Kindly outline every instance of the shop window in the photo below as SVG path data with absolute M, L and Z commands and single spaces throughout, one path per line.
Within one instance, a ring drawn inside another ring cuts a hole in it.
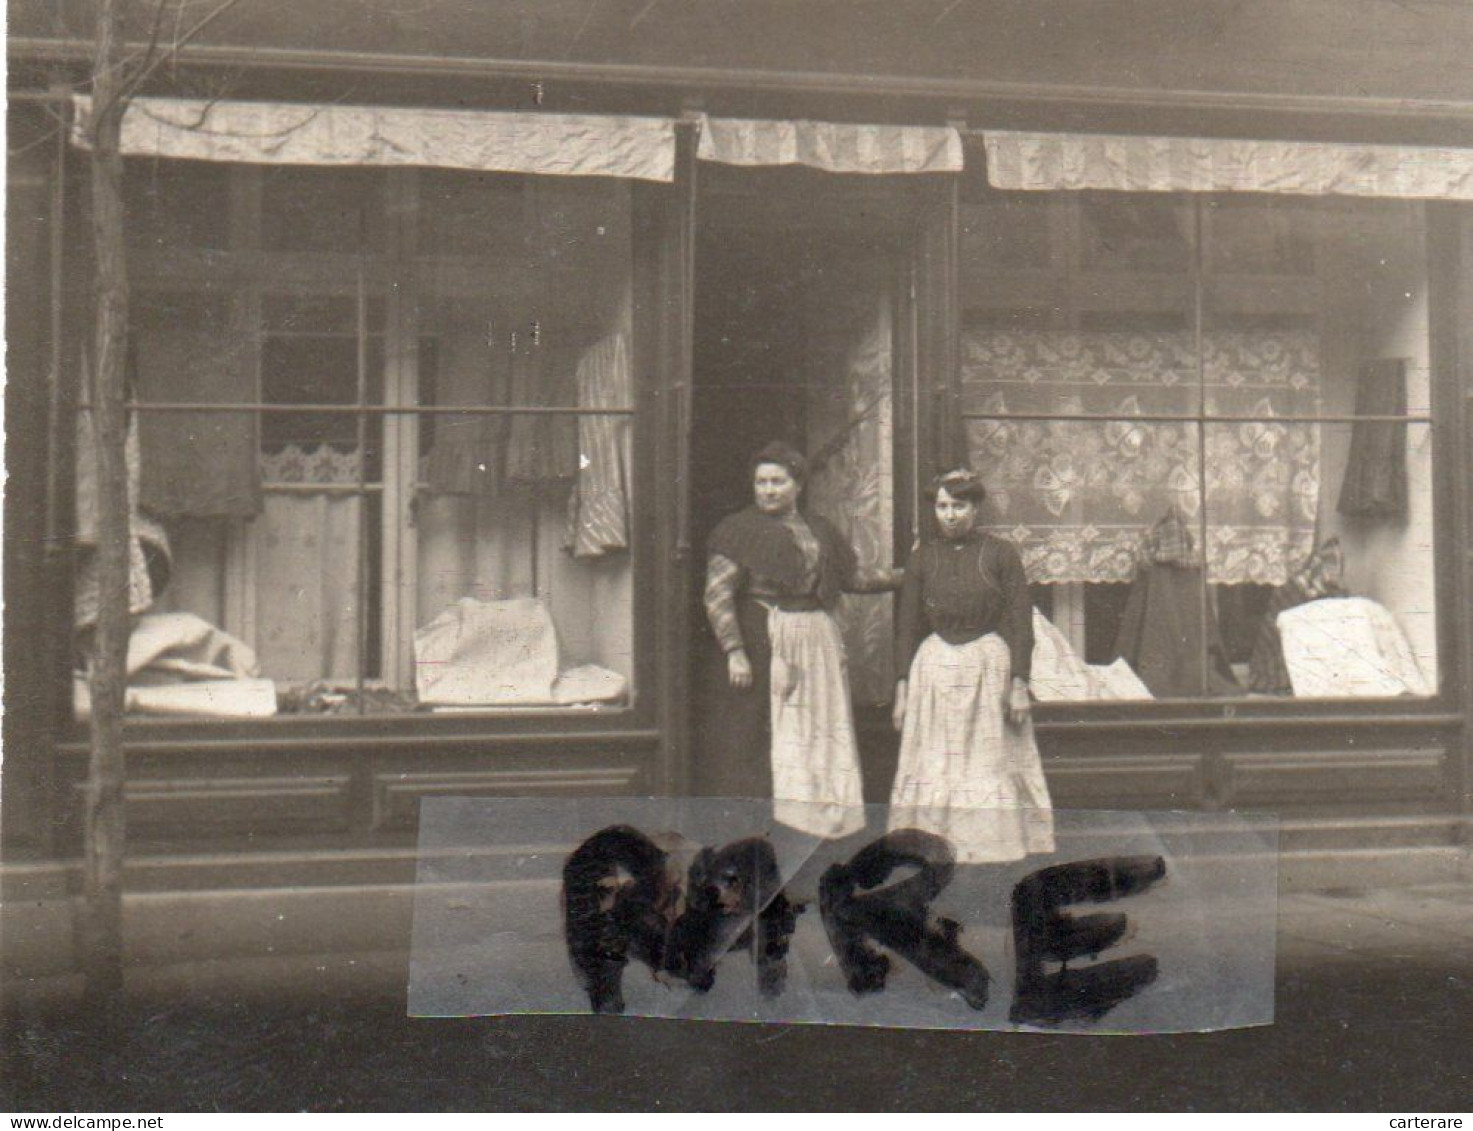
M 1170 194 L 1003 193 L 978 188 L 963 208 L 961 266 L 963 407 L 970 458 L 988 485 L 991 529 L 1019 544 L 1035 590 L 1051 592 L 1035 618 L 1050 658 L 1034 681 L 1044 699 L 1190 699 L 1245 696 L 1365 697 L 1429 695 L 1437 689 L 1427 292 L 1422 210 L 1413 204 Z M 1022 256 L 987 230 L 1026 217 L 1036 232 L 1042 214 L 1048 231 L 1031 239 L 1048 257 Z
M 159 270 L 168 253 L 200 237 L 179 225 L 134 266 L 131 469 L 135 479 L 134 631 L 129 710 L 150 715 L 233 716 L 463 711 L 621 710 L 634 700 L 634 419 L 630 191 L 618 182 L 501 177 L 488 194 L 482 178 L 347 171 L 226 169 L 226 223 L 240 255 L 187 264 L 183 274 Z M 76 615 L 83 632 L 96 610 L 85 514 L 91 489 L 79 465 L 80 552 Z M 389 199 L 427 223 L 388 224 Z M 516 238 L 449 240 L 480 227 Z M 157 177 L 161 161 L 129 174 Z

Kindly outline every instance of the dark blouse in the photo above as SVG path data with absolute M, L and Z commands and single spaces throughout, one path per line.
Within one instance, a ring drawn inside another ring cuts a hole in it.
M 873 593 L 897 589 L 894 571 L 859 567 L 854 549 L 837 528 L 819 516 L 796 513 L 785 516 L 767 515 L 754 507 L 726 517 L 710 537 L 705 604 L 710 624 L 723 652 L 745 647 L 736 608 L 739 591 L 757 597 L 814 597 L 822 608 L 832 610 L 842 593 Z
M 914 655 L 927 635 L 934 632 L 951 645 L 965 644 L 995 631 L 1010 649 L 1012 676 L 1026 680 L 1030 677 L 1033 642 L 1031 597 L 1020 556 L 1012 542 L 976 530 L 961 540 L 925 542 L 912 553 L 902 586 L 898 616 L 896 666 L 897 678 L 907 678 Z

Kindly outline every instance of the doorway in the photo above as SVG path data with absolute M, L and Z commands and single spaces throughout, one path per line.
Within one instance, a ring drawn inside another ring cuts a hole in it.
M 721 678 L 722 658 L 707 623 L 703 602 L 706 539 L 719 520 L 751 503 L 750 457 L 768 441 L 785 440 L 807 455 L 812 465 L 803 505 L 833 522 L 851 539 L 864 566 L 889 567 L 897 558 L 896 529 L 910 529 L 904 489 L 897 491 L 897 474 L 912 441 L 897 424 L 914 416 L 899 402 L 898 323 L 909 316 L 904 268 L 912 229 L 905 196 L 894 184 L 797 170 L 721 169 L 702 173 L 695 269 L 690 504 L 692 546 L 691 687 L 700 689 Z M 893 773 L 893 735 L 884 723 L 892 690 L 892 595 L 846 596 L 836 614 L 845 636 L 869 800 L 884 799 Z M 700 792 L 708 746 L 706 727 L 721 725 L 699 692 L 692 705 L 692 780 Z

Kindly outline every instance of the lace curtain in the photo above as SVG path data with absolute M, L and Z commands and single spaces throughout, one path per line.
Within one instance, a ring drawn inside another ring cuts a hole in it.
M 892 565 L 893 495 L 892 447 L 893 441 L 891 339 L 889 304 L 877 302 L 870 326 L 859 335 L 820 355 L 838 362 L 815 371 L 818 379 L 808 392 L 809 455 L 827 454 L 828 458 L 814 469 L 808 489 L 808 506 L 833 522 L 852 540 L 862 568 L 872 570 Z M 855 594 L 843 596 L 835 615 L 844 636 L 855 703 L 862 705 L 889 702 L 894 690 L 892 595 Z
M 1148 528 L 1174 507 L 1186 515 L 1195 531 L 1203 508 L 1200 471 L 1201 437 L 1198 424 L 1131 419 L 1156 414 L 1195 414 L 1201 401 L 1194 337 L 1190 332 L 1082 332 L 970 330 L 963 337 L 964 407 L 991 417 L 967 425 L 971 459 L 989 487 L 988 516 L 996 531 L 1018 543 L 1032 582 L 1128 582 L 1134 573 L 1140 543 Z M 1205 413 L 1265 417 L 1259 422 L 1208 424 L 1206 435 L 1206 558 L 1210 581 L 1280 585 L 1312 548 L 1319 491 L 1319 440 L 1316 426 L 1272 419 L 1315 412 L 1319 403 L 1320 369 L 1318 338 L 1312 331 L 1211 332 L 1204 336 Z M 1081 421 L 1008 419 L 1008 413 L 1105 413 L 1116 419 Z

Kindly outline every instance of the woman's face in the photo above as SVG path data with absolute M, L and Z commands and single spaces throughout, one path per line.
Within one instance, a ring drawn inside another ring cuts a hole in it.
M 961 538 L 971 531 L 976 519 L 976 505 L 973 500 L 956 498 L 949 494 L 944 487 L 938 491 L 935 503 L 935 514 L 943 536 L 949 539 Z
M 762 512 L 772 514 L 785 514 L 795 509 L 801 485 L 782 464 L 760 463 L 754 470 L 754 492 L 756 504 Z

